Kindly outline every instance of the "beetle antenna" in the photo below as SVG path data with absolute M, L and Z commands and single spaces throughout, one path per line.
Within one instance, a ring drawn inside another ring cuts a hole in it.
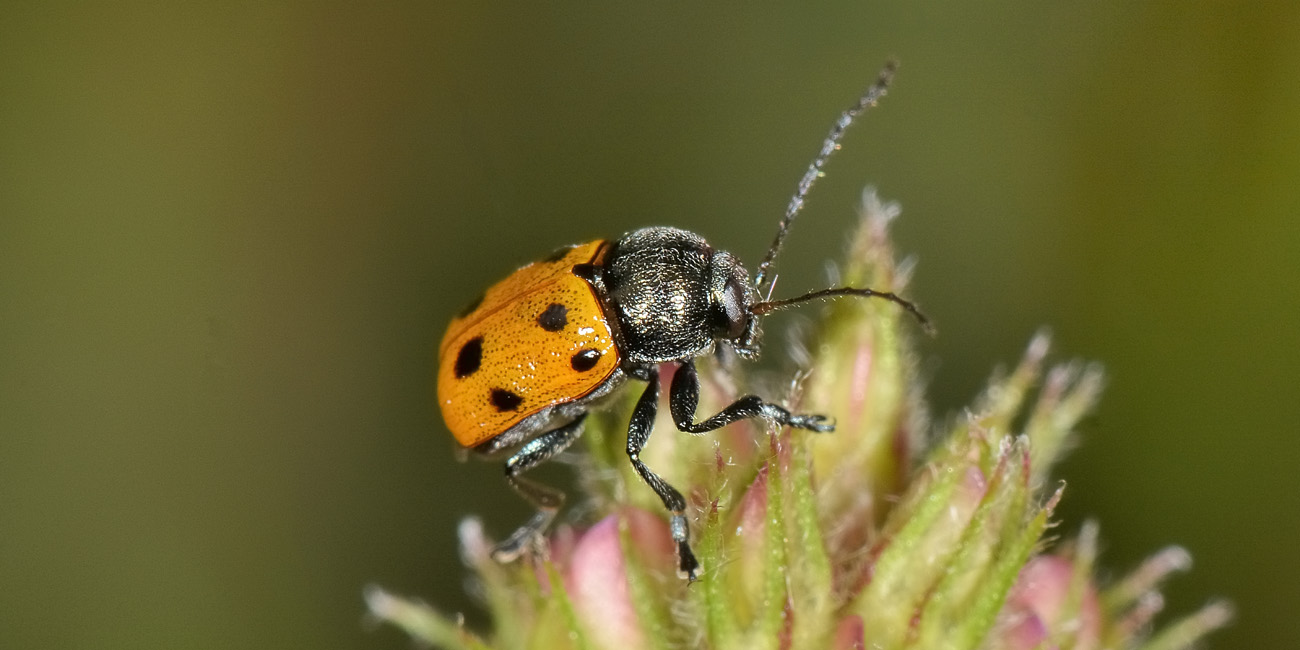
M 780 249 L 792 222 L 801 211 L 808 193 L 817 179 L 824 174 L 823 168 L 830 156 L 840 148 L 840 142 L 845 132 L 859 114 L 877 103 L 880 98 L 884 96 L 897 68 L 897 61 L 891 58 L 886 63 L 875 82 L 864 92 L 855 105 L 846 110 L 834 124 L 819 152 L 798 184 L 797 188 L 788 205 L 775 237 L 765 256 L 758 266 L 755 277 L 755 285 L 761 296 L 769 268 Z
M 779 300 L 754 303 L 749 309 L 752 314 L 759 316 L 813 300 L 850 296 L 867 298 L 871 297 L 885 299 L 897 304 L 913 316 L 927 333 L 933 334 L 935 330 L 929 319 L 911 302 L 902 298 L 891 292 L 878 291 L 865 288 L 843 287 L 814 291 L 797 297 Z

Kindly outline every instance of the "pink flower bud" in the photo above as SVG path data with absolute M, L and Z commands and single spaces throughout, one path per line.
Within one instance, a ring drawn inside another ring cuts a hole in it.
M 1030 650 L 1050 641 L 1048 630 L 1069 634 L 1074 640 L 1072 647 L 1082 650 L 1098 648 L 1100 632 L 1100 610 L 1096 590 L 1093 584 L 1084 585 L 1077 612 L 1064 612 L 1073 589 L 1074 568 L 1070 559 L 1059 556 L 1045 555 L 1032 559 L 1021 572 L 1002 613 L 1002 647 L 1012 650 Z M 1066 616 L 1073 616 L 1075 620 L 1064 620 Z
M 646 646 L 646 637 L 630 595 L 625 555 L 619 530 L 621 523 L 628 526 L 634 561 L 653 567 L 672 567 L 675 559 L 668 529 L 663 519 L 639 509 L 626 508 L 604 518 L 577 537 L 562 569 L 565 588 L 577 614 L 595 647 L 625 650 L 639 650 Z

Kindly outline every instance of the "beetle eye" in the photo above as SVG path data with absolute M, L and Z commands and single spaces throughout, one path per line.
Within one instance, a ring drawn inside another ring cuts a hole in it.
M 728 281 L 720 297 L 715 306 L 715 330 L 722 338 L 735 339 L 744 333 L 750 316 L 746 307 L 746 295 L 744 287 L 734 281 Z

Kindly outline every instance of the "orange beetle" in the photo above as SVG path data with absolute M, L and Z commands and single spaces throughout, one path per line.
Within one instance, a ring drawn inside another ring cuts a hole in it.
M 452 321 L 441 343 L 437 395 L 446 423 L 459 444 L 470 449 L 486 445 L 490 452 L 510 445 L 526 432 L 519 425 L 531 416 L 559 405 L 585 400 L 610 380 L 619 368 L 619 358 L 609 322 L 590 284 L 570 271 L 576 265 L 599 263 L 610 244 L 599 241 L 558 251 L 551 258 L 526 266 L 490 288 L 482 298 Z
M 701 568 L 690 547 L 684 497 L 639 460 L 650 433 L 659 403 L 659 363 L 679 363 L 672 380 L 669 405 L 676 427 L 693 435 L 714 430 L 740 419 L 761 417 L 777 424 L 819 432 L 834 430 L 823 415 L 795 413 L 748 394 L 700 423 L 694 418 L 700 390 L 693 359 L 725 345 L 747 359 L 759 351 L 759 316 L 805 301 L 842 296 L 876 297 L 894 301 L 927 325 L 917 307 L 891 293 L 851 287 L 824 289 L 786 300 L 761 300 L 770 288 L 767 272 L 808 192 L 853 119 L 883 96 L 895 68 L 891 61 L 854 106 L 839 118 L 801 182 L 752 283 L 741 261 L 689 231 L 664 227 L 638 229 L 613 242 L 600 240 L 563 249 L 506 277 L 453 320 L 440 344 L 437 395 L 444 420 L 460 446 L 485 454 L 514 450 L 505 463 L 506 482 L 539 509 L 533 518 L 493 550 L 498 561 L 513 560 L 548 527 L 564 500 L 563 492 L 527 479 L 522 474 L 564 450 L 580 436 L 587 411 L 630 378 L 647 382 L 629 423 L 627 451 L 631 464 L 671 512 L 670 530 L 678 549 L 680 575 L 694 581 Z

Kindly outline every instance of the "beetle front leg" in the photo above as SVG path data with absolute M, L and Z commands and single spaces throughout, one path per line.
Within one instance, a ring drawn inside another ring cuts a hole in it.
M 680 363 L 672 381 L 670 396 L 670 408 L 675 424 L 680 430 L 693 434 L 701 434 L 715 430 L 741 419 L 762 417 L 781 425 L 818 432 L 829 432 L 834 430 L 834 425 L 825 416 L 813 414 L 793 414 L 783 407 L 764 401 L 756 395 L 747 395 L 738 399 L 715 415 L 701 422 L 695 423 L 695 414 L 699 399 L 699 382 L 694 362 L 689 360 Z
M 685 514 L 686 503 L 681 493 L 648 468 L 639 458 L 652 430 L 657 410 L 659 395 L 659 378 L 657 369 L 651 369 L 645 377 L 648 383 L 635 408 L 629 425 L 627 445 L 627 454 L 635 470 L 660 498 L 671 514 L 670 527 L 672 538 L 677 543 L 679 559 L 679 575 L 693 582 L 700 573 L 700 566 L 689 545 L 688 523 Z
M 505 462 L 504 468 L 506 481 L 526 500 L 538 509 L 531 519 L 493 549 L 492 558 L 499 562 L 509 562 L 517 559 L 525 547 L 537 540 L 554 519 L 565 499 L 563 491 L 539 483 L 523 477 L 523 473 L 550 459 L 567 448 L 581 435 L 586 414 L 584 412 L 571 422 L 541 435 L 525 444 Z

